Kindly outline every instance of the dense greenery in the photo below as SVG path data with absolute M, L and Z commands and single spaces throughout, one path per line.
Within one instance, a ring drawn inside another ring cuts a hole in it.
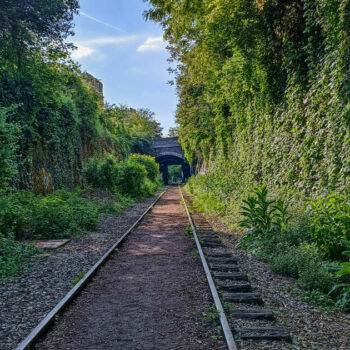
M 85 176 L 89 184 L 97 188 L 101 188 L 113 192 L 117 192 L 125 196 L 129 196 L 133 198 L 141 198 L 148 195 L 153 195 L 157 189 L 159 185 L 157 178 L 159 167 L 154 158 L 146 155 L 134 154 L 125 160 L 120 162 L 116 161 L 113 156 L 108 156 L 101 159 L 92 158 L 86 166 L 85 171 Z
M 0 8 L 0 152 L 6 151 L 6 163 L 16 164 L 18 176 L 11 176 L 15 172 L 7 166 L 7 170 L 0 178 L 0 187 L 11 179 L 11 185 L 18 189 L 35 189 L 36 184 L 33 179 L 43 168 L 51 175 L 55 188 L 79 186 L 83 184 L 82 171 L 83 163 L 92 156 L 103 154 L 106 150 L 120 160 L 127 156 L 132 152 L 151 152 L 150 145 L 153 138 L 161 133 L 160 125 L 154 119 L 153 113 L 146 109 L 136 110 L 124 106 L 118 107 L 104 104 L 102 96 L 94 89 L 91 76 L 80 72 L 79 68 L 70 60 L 68 52 L 72 45 L 66 42 L 67 37 L 72 34 L 73 16 L 78 10 L 78 0 L 55 0 L 50 2 L 39 0 L 22 0 L 17 2 L 9 1 L 2 2 Z M 17 147 L 3 151 L 3 144 L 13 145 L 16 129 L 20 130 Z
M 200 0 L 176 2 L 169 0 L 149 0 L 151 7 L 145 16 L 163 25 L 165 38 L 169 42 L 171 58 L 176 61 L 175 80 L 179 97 L 177 120 L 180 126 L 179 136 L 188 159 L 197 161 L 202 175 L 190 181 L 189 188 L 194 195 L 196 204 L 204 211 L 213 211 L 223 216 L 228 223 L 240 230 L 253 225 L 258 231 L 267 224 L 269 235 L 257 234 L 253 241 L 274 269 L 299 278 L 300 284 L 307 289 L 325 292 L 335 280 L 335 273 L 330 273 L 325 266 L 330 261 L 343 261 L 349 235 L 350 123 L 350 1 L 322 0 L 262 0 Z M 251 194 L 262 185 L 266 185 L 273 198 L 284 199 L 273 203 L 259 203 L 259 193 Z M 274 208 L 288 203 L 289 221 L 282 223 L 280 219 L 287 207 Z M 314 281 L 326 281 L 322 287 L 305 280 L 314 275 Z M 240 228 L 238 223 L 245 218 L 244 228 Z M 247 200 L 242 211 L 242 199 Z M 263 223 L 256 216 L 263 215 Z M 280 244 L 280 250 L 275 249 L 276 244 Z
M 152 141 L 163 132 L 154 117 L 154 113 L 147 109 L 136 110 L 126 106 L 116 106 L 105 103 L 102 95 L 95 88 L 96 82 L 92 76 L 80 71 L 79 67 L 70 59 L 69 53 L 73 46 L 67 41 L 72 32 L 74 15 L 78 13 L 79 4 L 77 0 L 21 0 L 17 1 L 3 0 L 0 4 L 0 273 L 9 276 L 19 271 L 30 251 L 14 239 L 54 238 L 69 237 L 96 228 L 101 213 L 112 213 L 119 212 L 133 201 L 155 193 L 158 186 L 153 173 L 159 170 L 151 158 L 133 155 L 133 160 L 126 160 L 131 153 L 141 153 L 152 154 Z M 87 182 L 108 191 L 101 191 L 104 198 L 97 199 L 85 195 L 86 190 L 76 190 L 86 186 Z M 92 164 L 96 164 L 96 173 L 89 173 Z M 12 258 L 10 254 L 17 254 L 18 258 Z M 97 180 L 91 181 L 92 174 Z
M 168 167 L 169 181 L 170 185 L 172 183 L 181 183 L 182 179 L 182 165 L 171 165 L 169 166 Z
M 177 112 L 177 119 L 180 125 L 180 139 L 189 159 L 198 158 L 201 164 L 206 160 L 209 171 L 220 172 L 224 179 L 217 180 L 221 199 L 236 201 L 231 192 L 248 194 L 258 183 L 265 183 L 274 191 L 288 191 L 305 196 L 316 196 L 333 191 L 344 191 L 349 181 L 349 141 L 350 45 L 349 41 L 350 27 L 349 5 L 348 1 L 318 0 L 290 1 L 272 1 L 218 0 L 174 2 L 170 0 L 150 0 L 152 7 L 146 16 L 163 24 L 165 37 L 169 41 L 172 58 L 177 60 L 176 81 L 180 100 Z

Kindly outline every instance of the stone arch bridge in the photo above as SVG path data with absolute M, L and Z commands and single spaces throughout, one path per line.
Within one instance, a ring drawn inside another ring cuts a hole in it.
M 159 163 L 161 172 L 163 176 L 163 180 L 165 184 L 168 184 L 168 165 L 182 165 L 182 181 L 185 182 L 187 178 L 191 176 L 191 169 L 189 164 L 185 157 L 181 146 L 178 141 L 178 137 L 168 137 L 164 138 L 159 138 L 154 141 L 154 151 L 157 163 Z

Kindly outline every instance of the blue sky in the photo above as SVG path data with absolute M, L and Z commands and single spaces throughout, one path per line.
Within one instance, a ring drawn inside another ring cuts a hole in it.
M 177 101 L 174 87 L 166 83 L 172 78 L 167 71 L 168 65 L 167 59 L 169 55 L 166 50 L 162 37 L 162 28 L 153 22 L 146 22 L 143 17 L 143 13 L 149 6 L 141 0 L 80 0 L 80 15 L 75 18 L 75 36 L 70 40 L 79 48 L 72 53 L 73 60 L 80 62 L 82 70 L 87 71 L 102 81 L 104 85 L 104 95 L 107 102 L 117 104 L 124 104 L 136 108 L 148 108 L 156 113 L 156 119 L 161 122 L 166 135 L 168 128 L 174 125 L 174 115 Z

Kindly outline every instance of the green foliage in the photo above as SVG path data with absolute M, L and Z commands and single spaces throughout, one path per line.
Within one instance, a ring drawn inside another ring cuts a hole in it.
M 0 54 L 4 57 L 13 55 L 18 59 L 17 64 L 21 63 L 21 58 L 30 52 L 33 54 L 38 51 L 45 52 L 48 58 L 54 58 L 64 54 L 69 46 L 65 41 L 68 36 L 72 34 L 73 21 L 73 17 L 77 12 L 79 6 L 77 0 L 53 0 L 49 3 L 44 0 L 23 0 L 15 1 L 5 0 L 1 2 L 0 21 L 1 25 L 0 34 Z
M 349 281 L 350 275 L 350 261 L 341 263 L 338 269 L 337 275 L 342 278 L 343 282 L 338 284 L 334 285 L 330 293 L 336 292 L 337 300 L 337 305 L 344 309 L 350 310 L 350 285 Z M 342 254 L 349 259 L 350 257 L 350 250 L 345 250 Z M 349 249 L 350 247 L 350 241 L 344 241 L 344 245 Z
M 120 176 L 118 163 L 115 158 L 111 155 L 110 155 L 102 159 L 99 159 L 95 157 L 90 159 L 87 163 L 84 169 L 85 178 L 89 184 L 94 186 L 95 188 L 99 188 L 107 190 L 111 192 L 116 192 L 119 176 Z
M 81 279 L 83 279 L 86 273 L 85 271 L 82 271 L 78 274 L 77 274 L 71 282 L 70 284 L 72 288 L 73 287 L 80 282 Z
M 81 198 L 79 192 L 71 192 L 60 190 L 46 197 L 36 196 L 27 192 L 20 192 L 7 195 L 0 199 L 0 229 L 5 235 L 10 237 L 12 232 L 17 239 L 46 238 L 62 238 L 74 236 L 84 231 L 95 229 L 98 223 L 99 211 L 98 205 L 84 198 Z
M 171 137 L 177 137 L 179 132 L 179 126 L 177 126 L 169 128 L 168 136 Z
M 302 2 L 229 0 L 193 1 L 149 0 L 151 7 L 146 17 L 162 24 L 172 58 L 178 61 L 175 77 L 179 99 L 176 117 L 179 124 L 179 139 L 189 160 L 196 160 L 202 174 L 190 180 L 186 188 L 194 195 L 194 204 L 201 210 L 220 214 L 234 229 L 239 225 L 249 229 L 250 239 L 246 244 L 258 254 L 268 260 L 275 270 L 298 278 L 298 284 L 316 297 L 327 290 L 335 277 L 328 270 L 329 259 L 342 259 L 345 248 L 343 241 L 349 239 L 349 201 L 347 190 L 350 184 L 350 155 L 349 146 L 350 106 L 349 102 L 350 90 L 350 21 L 348 1 L 332 1 L 306 0 Z M 283 202 L 270 200 L 262 184 L 266 185 L 273 198 L 283 198 Z M 306 203 L 312 203 L 311 211 Z M 246 199 L 242 210 L 242 199 Z
M 345 195 L 333 193 L 326 198 L 320 199 L 312 202 L 311 221 L 311 225 L 314 235 L 316 243 L 320 250 L 324 251 L 328 257 L 335 259 L 340 259 L 343 257 L 342 253 L 345 249 L 344 241 L 350 241 L 350 199 L 349 195 Z
M 61 190 L 50 196 L 42 198 L 33 209 L 32 216 L 33 227 L 32 227 L 34 235 L 44 238 L 58 238 L 71 237 L 78 234 L 83 231 L 92 230 L 96 228 L 99 220 L 98 210 L 97 206 L 91 203 L 87 200 L 83 198 L 80 198 L 78 194 L 68 192 Z
M 13 108 L 4 108 L 0 107 L 0 170 L 0 191 L 7 189 L 9 182 L 12 178 L 16 172 L 17 168 L 15 162 L 15 157 L 17 146 L 18 128 L 14 125 L 6 122 L 7 115 L 16 108 L 12 107 Z
M 182 166 L 180 165 L 170 165 L 168 167 L 169 183 L 180 183 L 182 180 Z
M 16 3 L 7 0 L 0 5 L 0 21 L 2 25 L 0 29 L 0 152 L 6 166 L 1 176 L 0 183 L 10 181 L 14 189 L 32 189 L 34 176 L 42 169 L 51 174 L 55 188 L 74 187 L 83 185 L 82 166 L 86 160 L 94 156 L 101 157 L 106 151 L 120 160 L 126 157 L 136 148 L 139 153 L 151 153 L 153 139 L 161 133 L 161 129 L 152 112 L 146 109 L 137 110 L 123 106 L 104 105 L 103 98 L 94 88 L 89 75 L 82 72 L 69 58 L 68 51 L 71 47 L 66 38 L 72 34 L 73 18 L 78 9 L 78 0 L 54 0 L 49 2 L 41 0 L 22 0 Z M 16 141 L 15 132 L 18 128 L 22 131 Z M 10 147 L 3 149 L 3 141 Z M 19 169 L 16 175 L 13 170 Z
M 141 198 L 155 193 L 159 185 L 156 177 L 154 176 L 157 170 L 158 175 L 158 166 L 153 158 L 149 156 L 137 155 L 135 154 L 125 160 L 118 163 L 113 156 L 108 156 L 101 159 L 94 158 L 90 160 L 85 167 L 85 176 L 88 183 L 96 188 L 100 188 L 108 190 L 111 192 L 117 192 L 124 196 L 129 196 L 133 198 Z
M 119 191 L 123 194 L 128 195 L 135 198 L 139 197 L 147 193 L 147 187 L 146 183 L 147 173 L 145 167 L 139 164 L 133 163 L 135 162 L 126 161 L 119 164 L 119 172 L 118 183 L 117 181 Z
M 10 237 L 6 237 L 0 233 L 0 282 L 5 280 L 16 276 L 22 269 L 28 257 L 36 253 L 37 250 L 32 246 L 27 246 L 15 241 Z
M 297 285 L 306 290 L 317 290 L 323 293 L 328 293 L 335 281 L 335 276 L 330 273 L 328 265 L 312 246 L 304 245 L 298 246 L 286 246 L 281 252 L 274 252 L 269 258 L 269 266 L 275 271 L 284 275 L 297 278 Z M 281 245 L 277 246 L 281 249 Z
M 173 58 L 179 62 L 175 71 L 175 80 L 179 97 L 177 120 L 180 126 L 179 137 L 188 159 L 195 159 L 206 171 L 208 198 L 214 208 L 220 205 L 220 212 L 231 216 L 232 221 L 239 222 L 240 193 L 245 198 L 254 187 L 266 184 L 277 197 L 286 191 L 302 202 L 320 197 L 332 192 L 343 193 L 349 184 L 350 155 L 349 148 L 349 86 L 350 55 L 349 34 L 350 20 L 348 15 L 349 7 L 346 1 L 329 1 L 305 0 L 302 5 L 298 2 L 268 1 L 220 0 L 205 2 L 201 1 L 181 2 L 148 0 L 152 6 L 146 17 L 161 23 Z
M 286 206 L 282 200 L 275 201 L 275 200 L 267 200 L 268 192 L 266 185 L 259 188 L 255 188 L 254 193 L 255 196 L 249 196 L 247 200 L 243 200 L 244 205 L 240 214 L 246 219 L 240 222 L 241 227 L 243 227 L 254 230 L 255 234 L 263 234 L 274 228 L 286 228 L 288 221 L 287 209 Z
M 160 164 L 156 163 L 155 158 L 147 155 L 137 154 L 131 154 L 129 158 L 128 157 L 129 161 L 134 162 L 141 165 L 145 167 L 147 174 L 148 179 L 152 182 L 155 182 L 158 177 L 159 171 L 159 165 Z
M 185 236 L 192 236 L 193 232 L 193 231 L 191 226 L 187 226 L 184 233 Z

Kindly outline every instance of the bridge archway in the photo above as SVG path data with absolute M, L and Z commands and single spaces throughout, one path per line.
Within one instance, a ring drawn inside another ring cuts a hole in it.
M 182 165 L 182 182 L 185 182 L 188 177 L 190 177 L 191 173 L 190 165 L 184 156 L 181 146 L 178 142 L 178 137 L 169 137 L 167 138 L 160 138 L 155 140 L 154 145 L 154 149 L 157 163 L 159 163 L 160 167 L 160 171 L 162 174 L 164 183 L 168 185 L 169 179 L 168 170 L 168 166 L 173 165 Z

